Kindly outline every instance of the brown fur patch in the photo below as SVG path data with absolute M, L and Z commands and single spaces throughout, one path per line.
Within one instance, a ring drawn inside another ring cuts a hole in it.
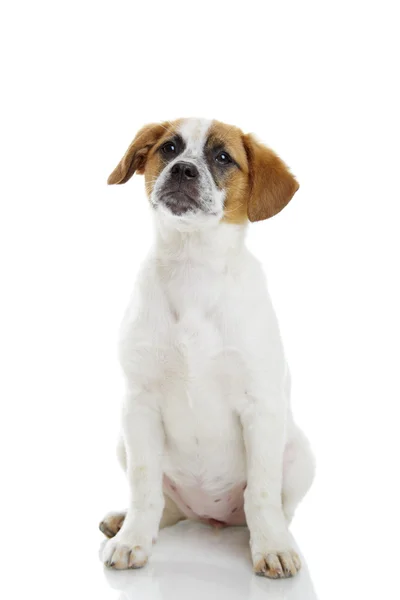
M 144 170 L 145 178 L 145 186 L 147 195 L 150 196 L 157 179 L 165 165 L 165 164 L 158 150 L 162 144 L 172 138 L 176 133 L 181 120 L 176 120 L 172 122 L 168 122 L 162 136 L 158 139 L 156 144 L 153 145 L 148 154 L 145 171 Z
M 241 171 L 235 171 L 229 176 L 224 206 L 224 215 L 222 221 L 227 223 L 238 224 L 243 223 L 247 221 L 247 201 L 249 190 L 248 176 Z
M 108 179 L 108 184 L 121 184 L 125 183 L 132 177 L 135 172 L 142 174 L 145 172 L 146 165 L 152 149 L 160 139 L 168 138 L 176 125 L 168 122 L 158 124 L 149 124 L 144 126 L 137 134 L 125 153 L 123 157 Z
M 245 222 L 247 219 L 247 199 L 249 192 L 248 163 L 246 151 L 243 142 L 243 134 L 241 130 L 234 126 L 227 125 L 218 121 L 213 121 L 209 134 L 208 145 L 216 144 L 220 143 L 238 165 L 228 170 L 226 177 L 219 183 L 226 191 L 224 206 L 224 213 L 223 222 L 238 224 Z
M 248 199 L 248 217 L 250 221 L 257 221 L 266 219 L 275 215 L 285 207 L 299 188 L 299 184 L 291 173 L 286 165 L 273 151 L 257 141 L 252 135 L 248 134 L 243 136 L 243 141 L 247 152 L 249 167 L 249 173 L 250 191 Z
M 215 144 L 219 142 L 235 161 L 237 166 L 228 170 L 226 176 L 219 183 L 220 187 L 226 190 L 223 222 L 241 224 L 247 220 L 256 221 L 272 217 L 285 207 L 298 189 L 299 185 L 285 164 L 273 151 L 257 141 L 251 134 L 244 135 L 240 129 L 214 120 L 210 129 L 208 144 Z

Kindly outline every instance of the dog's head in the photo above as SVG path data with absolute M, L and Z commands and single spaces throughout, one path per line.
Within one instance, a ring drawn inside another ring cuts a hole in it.
M 126 183 L 135 172 L 145 175 L 146 190 L 153 208 L 162 215 L 193 224 L 221 221 L 240 224 L 248 220 L 257 221 L 272 217 L 285 207 L 298 189 L 299 185 L 282 160 L 271 150 L 257 141 L 252 135 L 243 133 L 240 129 L 219 122 L 200 119 L 182 119 L 171 123 L 153 124 L 143 127 L 138 133 L 118 165 L 107 180 L 109 184 Z

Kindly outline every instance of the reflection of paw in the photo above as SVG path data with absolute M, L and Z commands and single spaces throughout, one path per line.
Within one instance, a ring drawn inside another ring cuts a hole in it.
M 142 545 L 140 545 L 117 534 L 114 538 L 109 540 L 106 544 L 103 551 L 103 561 L 106 566 L 116 569 L 126 569 L 143 567 L 148 562 L 148 554 Z
M 301 567 L 301 562 L 299 557 L 295 551 L 289 548 L 287 551 L 276 552 L 272 551 L 263 553 L 256 553 L 253 557 L 254 570 L 256 574 L 275 579 L 292 577 L 297 574 Z
M 123 513 L 110 513 L 106 515 L 99 525 L 99 528 L 106 537 L 111 538 L 117 534 L 121 528 L 125 518 L 126 514 L 125 512 Z

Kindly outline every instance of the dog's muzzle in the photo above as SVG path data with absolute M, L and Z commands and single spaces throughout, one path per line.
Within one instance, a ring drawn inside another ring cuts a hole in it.
M 200 208 L 198 199 L 199 195 L 198 183 L 199 181 L 199 172 L 197 168 L 194 164 L 187 162 L 181 161 L 174 164 L 170 170 L 169 176 L 161 191 L 160 198 L 162 202 L 166 205 L 173 214 L 181 215 L 189 211 L 193 211 Z

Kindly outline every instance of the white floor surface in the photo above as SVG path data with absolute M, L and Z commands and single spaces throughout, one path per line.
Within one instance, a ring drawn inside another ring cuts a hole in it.
M 231 528 L 223 530 L 214 530 L 206 526 L 192 522 L 183 522 L 161 532 L 159 540 L 155 548 L 151 565 L 139 571 L 119 572 L 104 568 L 104 579 L 110 587 L 104 597 L 132 600 L 138 598 L 145 600 L 179 600 L 183 599 L 200 600 L 217 598 L 235 600 L 255 600 L 267 598 L 271 600 L 317 600 L 311 578 L 306 566 L 296 579 L 275 581 L 256 576 L 252 573 L 248 548 L 248 532 L 246 528 Z

